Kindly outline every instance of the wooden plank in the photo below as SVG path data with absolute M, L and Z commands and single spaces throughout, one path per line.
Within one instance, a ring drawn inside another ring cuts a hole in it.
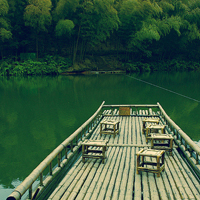
M 128 144 L 128 130 L 127 132 L 128 128 L 128 118 L 130 117 L 124 117 L 125 119 L 125 129 L 124 138 L 124 142 L 122 143 L 127 144 Z
M 157 200 L 159 200 L 159 196 L 158 191 L 156 185 L 156 181 L 154 180 L 158 177 L 155 176 L 158 176 L 153 173 L 149 173 L 148 171 L 147 177 L 148 175 L 148 180 L 149 186 L 148 184 L 149 189 L 150 199 Z M 147 157 L 146 160 L 148 161 L 155 162 L 155 158 L 149 157 Z M 143 174 L 147 172 L 143 172 L 142 174 Z M 158 178 L 160 178 L 159 176 Z
M 142 199 L 142 195 L 141 180 L 141 175 L 136 173 L 136 170 L 135 172 L 135 176 L 134 191 L 134 200 L 139 200 L 140 199 L 141 200 Z M 136 148 L 136 153 L 140 150 L 137 146 Z
M 119 199 L 123 199 L 122 200 L 125 198 L 125 195 L 127 187 L 128 178 L 129 174 L 130 162 L 130 147 L 127 147 L 125 154 L 125 160 L 123 173 L 122 177 L 124 178 L 121 181 L 121 185 L 120 190 Z
M 133 145 L 136 145 L 137 143 L 136 129 L 136 118 L 134 117 L 132 117 L 131 124 L 132 122 L 131 126 L 132 132 L 131 130 L 132 136 L 132 141 Z
M 131 154 L 130 161 L 130 167 L 128 179 L 127 185 L 126 196 L 125 195 L 126 199 L 128 199 L 133 196 L 133 188 L 135 176 L 135 148 L 131 148 L 130 150 Z
M 107 189 L 113 175 L 113 171 L 115 164 L 116 159 L 117 161 L 119 150 L 119 148 L 115 149 L 117 148 L 113 148 L 114 152 L 114 157 L 113 155 L 112 160 L 111 162 L 107 173 L 103 183 L 103 186 L 99 194 L 98 198 L 99 200 L 104 199 L 105 195 L 106 195 Z
M 112 160 L 112 158 L 115 152 L 115 149 L 113 148 L 112 147 L 111 152 L 109 156 L 110 156 L 110 160 L 109 158 L 104 165 L 102 171 L 101 169 L 101 174 L 100 174 L 98 179 L 97 182 L 96 186 L 93 191 L 93 193 L 91 199 L 95 199 L 97 198 L 99 193 L 100 193 L 100 190 L 102 186 L 107 173 L 111 162 Z
M 98 167 L 98 168 L 96 173 L 91 183 L 89 188 L 88 189 L 84 199 L 88 199 L 86 200 L 90 199 L 90 198 L 93 194 L 93 192 L 95 188 L 96 186 L 97 188 L 97 183 L 101 174 L 103 170 L 103 167 L 105 166 L 101 165 Z M 109 158 L 110 156 L 111 149 L 109 148 L 108 153 Z M 111 138 L 112 140 L 112 137 Z M 110 141 L 111 143 L 111 140 Z M 97 196 L 97 193 L 96 194 Z
M 53 198 L 56 194 L 62 187 L 65 183 L 66 182 L 67 182 L 70 177 L 76 169 L 78 166 L 78 170 L 79 169 L 82 167 L 78 165 L 80 164 L 83 165 L 82 161 L 81 160 L 80 158 L 69 171 L 67 174 L 62 180 L 57 187 L 49 197 L 48 200 L 54 199 Z
M 165 172 L 169 181 L 171 187 L 174 195 L 174 198 L 179 200 L 182 199 L 182 198 L 177 187 L 176 183 L 176 179 L 174 179 L 173 172 L 171 169 L 170 164 L 169 166 L 167 160 L 169 159 L 166 159 L 165 162 Z
M 183 166 L 184 170 L 183 174 L 184 174 L 185 179 L 188 183 L 188 185 L 193 193 L 196 199 L 200 199 L 200 183 L 197 181 L 196 176 L 195 178 L 192 172 L 191 172 L 187 165 L 182 159 L 180 155 L 175 148 L 174 153 L 174 155 L 175 159 L 179 159 L 178 160 L 177 162 L 181 162 L 179 163 Z
M 197 199 L 199 198 L 200 200 L 200 196 L 198 194 L 196 197 L 195 193 L 197 192 L 195 188 L 195 187 L 190 180 L 189 176 L 188 176 L 186 171 L 185 170 L 184 165 L 183 167 L 181 162 L 180 164 L 180 162 L 176 156 L 172 157 L 174 158 L 173 163 L 176 163 L 178 167 L 177 169 L 176 167 L 176 171 L 179 178 L 184 188 L 186 193 L 190 200 L 191 199 Z M 170 159 L 171 160 L 172 160 L 171 156 Z M 177 150 L 173 150 L 176 151 L 177 153 Z M 196 192 L 193 192 L 194 191 Z
M 176 162 L 170 155 L 169 160 L 167 158 L 167 162 L 170 168 L 171 172 L 173 172 L 173 176 L 176 181 L 176 185 L 182 198 L 187 199 L 188 197 L 188 195 L 185 186 L 186 188 L 186 184 L 183 178 L 179 169 L 179 164 L 178 166 Z
M 82 186 L 85 181 L 85 180 L 87 176 L 90 172 L 94 164 L 94 161 L 91 161 L 87 167 L 84 171 L 84 172 L 81 177 L 80 179 L 77 179 L 77 183 L 72 192 L 69 196 L 68 198 L 72 200 L 72 199 L 76 199 L 75 198 L 81 189 Z
M 161 174 L 161 177 L 156 177 L 155 175 L 155 179 L 159 195 L 160 198 L 162 198 L 162 200 L 168 200 L 169 198 L 168 199 L 169 196 L 167 194 L 167 190 L 166 192 L 165 187 L 162 177 L 163 171 Z
M 117 152 L 117 156 L 116 156 L 113 169 L 110 169 L 113 171 L 112 176 L 110 179 L 110 181 L 108 185 L 108 190 L 106 192 L 106 197 L 110 197 L 111 199 L 112 195 L 116 181 L 116 179 L 118 172 L 119 167 L 121 158 L 122 156 L 122 150 L 124 149 L 117 147 L 116 152 Z
M 113 191 L 113 197 L 112 199 L 117 196 L 117 197 L 119 196 L 120 188 L 120 187 L 122 180 L 124 170 L 124 166 L 123 168 L 125 161 L 126 151 L 127 150 L 123 148 L 122 150 L 122 154 L 119 167 L 118 170 L 118 171 L 116 179 L 115 184 Z
M 83 199 L 87 200 L 92 199 L 111 199 L 115 200 L 117 199 L 123 200 L 139 199 L 137 200 L 146 199 L 151 199 L 155 200 L 160 199 L 166 200 L 171 199 L 178 200 L 183 198 L 188 199 L 199 199 L 200 191 L 200 186 L 198 182 L 194 177 L 189 169 L 178 153 L 176 149 L 173 150 L 173 157 L 166 156 L 165 163 L 165 171 L 161 172 L 161 176 L 159 178 L 152 173 L 142 172 L 138 175 L 136 172 L 136 153 L 140 148 L 148 149 L 151 145 L 146 143 L 146 139 L 142 132 L 142 121 L 143 117 L 131 116 L 106 116 L 104 119 L 120 121 L 119 134 L 115 137 L 108 135 L 102 135 L 101 138 L 99 133 L 100 129 L 99 124 L 92 134 L 91 139 L 96 140 L 103 140 L 108 139 L 109 141 L 107 145 L 107 159 L 104 165 L 102 164 L 100 160 L 91 159 L 87 160 L 87 165 L 83 165 L 81 162 L 72 168 L 73 170 L 64 177 L 63 182 L 59 184 L 54 193 L 57 193 L 54 199 Z M 138 114 L 144 115 L 149 112 L 146 110 L 140 110 Z M 118 112 L 115 108 L 114 113 L 117 114 Z M 108 113 L 112 112 L 110 111 L 104 113 Z
M 62 186 L 61 184 L 58 191 L 52 198 L 52 200 L 60 198 L 69 186 L 73 180 L 74 180 L 78 173 L 81 169 L 84 164 L 83 163 L 79 161 L 79 164 L 71 174 L 67 174 L 67 177 L 64 178 L 64 181 L 62 181 Z M 81 158 L 80 159 L 81 161 Z
M 172 192 L 173 188 L 171 188 L 170 184 L 165 172 L 163 173 L 161 173 L 161 176 L 163 180 L 164 185 L 168 199 L 173 200 L 175 199 L 173 194 L 173 190 Z M 165 167 L 165 171 L 166 171 L 166 165 Z
M 74 172 L 68 180 L 63 186 L 57 194 L 53 199 L 55 198 L 56 199 L 59 197 L 63 197 L 60 199 L 64 199 L 70 195 L 73 189 L 76 185 L 79 179 L 80 179 L 84 172 L 86 167 L 90 164 L 91 161 L 90 161 L 88 162 L 87 162 L 83 165 L 82 166 L 80 169 L 78 169 L 75 171 Z
M 143 172 L 142 175 L 142 184 L 143 192 L 142 190 L 143 194 L 143 199 L 148 200 L 150 200 L 150 194 L 148 182 L 148 178 L 147 173 Z
M 94 177 L 98 167 L 99 167 L 100 163 L 100 160 L 96 160 L 98 161 L 96 162 L 88 175 L 88 176 L 81 189 L 76 199 L 78 199 L 82 200 L 84 197 L 91 184 L 94 179 Z

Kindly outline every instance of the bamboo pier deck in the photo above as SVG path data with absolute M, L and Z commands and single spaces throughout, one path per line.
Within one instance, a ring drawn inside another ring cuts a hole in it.
M 80 157 L 64 177 L 57 187 L 48 198 L 50 200 L 66 199 L 87 200 L 91 199 L 93 200 L 98 199 L 129 200 L 133 199 L 137 200 L 155 200 L 164 199 L 162 200 L 175 199 L 177 200 L 182 199 L 200 199 L 200 184 L 180 155 L 175 147 L 170 157 L 168 153 L 165 154 L 165 171 L 162 172 L 160 177 L 153 173 L 145 172 L 136 173 L 136 153 L 142 148 L 149 148 L 150 144 L 147 144 L 145 136 L 142 132 L 142 121 L 143 117 L 139 116 L 121 116 L 105 116 L 104 119 L 110 119 L 119 120 L 120 122 L 119 134 L 117 134 L 115 138 L 111 135 L 102 135 L 100 138 L 100 125 L 97 126 L 90 139 L 95 140 L 108 140 L 107 157 L 103 165 L 101 159 L 86 159 L 85 163 L 82 162 L 82 157 Z

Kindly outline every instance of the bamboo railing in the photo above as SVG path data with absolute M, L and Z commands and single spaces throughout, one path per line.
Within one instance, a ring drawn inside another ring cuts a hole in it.
M 163 119 L 167 126 L 168 132 L 170 132 L 174 137 L 176 143 L 179 147 L 189 163 L 193 168 L 198 177 L 200 178 L 200 167 L 199 169 L 200 163 L 200 147 L 180 128 L 166 113 L 162 107 L 158 102 L 157 104 L 160 110 L 162 119 Z
M 17 187 L 16 188 L 7 199 L 8 200 L 19 200 L 26 192 L 27 190 L 29 193 L 28 198 L 32 200 L 36 198 L 36 195 L 39 195 L 40 192 L 50 184 L 53 178 L 63 169 L 67 162 L 70 156 L 72 156 L 74 151 L 76 151 L 81 144 L 81 140 L 85 140 L 86 137 L 89 136 L 98 124 L 101 119 L 101 115 L 102 107 L 105 102 L 102 102 L 101 106 L 98 109 L 90 118 L 71 135 L 64 141 L 51 153 L 40 163 L 24 181 Z M 36 189 L 35 191 L 32 190 L 32 186 L 34 183 L 39 177 L 40 181 L 40 189 Z M 43 181 L 43 174 L 44 170 L 48 167 L 49 167 L 49 175 Z M 54 159 L 56 159 L 57 157 L 57 167 L 55 168 L 52 167 L 52 163 Z M 61 155 L 64 150 L 64 155 L 63 161 Z M 75 145 L 74 143 L 75 140 Z
M 81 141 L 85 140 L 91 134 L 98 124 L 103 116 L 103 111 L 110 108 L 112 111 L 112 115 L 118 111 L 120 107 L 129 107 L 133 112 L 129 115 L 144 116 L 149 116 L 147 117 L 155 116 L 159 117 L 167 127 L 168 132 L 172 134 L 175 138 L 175 141 L 179 147 L 194 170 L 197 176 L 200 178 L 200 169 L 196 166 L 199 165 L 200 147 L 191 140 L 189 136 L 181 130 L 181 128 L 172 120 L 170 118 L 159 103 L 151 105 L 152 104 L 140 105 L 142 104 L 134 105 L 133 104 L 127 105 L 104 105 L 105 102 L 103 102 L 96 112 L 80 127 L 71 135 L 63 142 L 50 154 L 36 167 L 33 171 L 13 192 L 6 200 L 19 200 L 24 195 L 26 191 L 29 191 L 29 199 L 34 200 L 35 196 L 42 192 L 42 191 L 47 185 L 51 183 L 52 179 L 65 167 L 69 159 L 69 158 L 73 156 L 73 152 L 77 151 L 81 145 Z M 32 191 L 32 186 L 39 177 L 40 181 L 40 188 L 38 193 L 38 190 Z M 49 176 L 43 180 L 43 171 L 49 166 Z M 53 171 L 52 164 L 53 160 L 57 158 L 57 166 Z M 139 114 L 139 109 L 147 110 L 147 114 L 143 115 Z M 156 111 L 154 115 L 151 109 L 155 109 Z M 64 158 L 61 156 L 64 150 Z M 191 152 L 189 156 L 187 152 Z
M 118 112 L 120 107 L 130 108 L 132 111 L 133 112 L 129 114 L 131 115 L 141 116 L 143 115 L 139 114 L 139 109 L 143 109 L 147 111 L 147 113 L 148 111 L 147 116 L 152 116 L 151 112 L 149 112 L 149 109 L 152 108 L 157 108 L 158 110 L 158 105 L 156 104 L 131 104 L 127 105 L 128 104 L 124 105 L 105 105 L 104 104 L 103 109 L 107 109 L 109 108 L 113 111 L 110 113 L 112 113 L 111 115 L 115 114 L 114 113 L 115 108 Z M 154 116 L 157 114 L 152 115 Z

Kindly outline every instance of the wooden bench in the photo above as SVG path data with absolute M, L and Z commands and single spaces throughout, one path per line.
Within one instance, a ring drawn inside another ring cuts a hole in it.
M 82 161 L 85 162 L 85 158 L 94 158 L 98 159 L 98 158 L 102 159 L 102 163 L 104 163 L 104 161 L 106 158 L 106 153 L 108 140 L 85 140 L 82 144 Z
M 148 136 L 152 133 L 159 133 L 159 131 L 163 134 L 165 134 L 165 129 L 166 125 L 151 125 L 151 124 L 147 126 L 146 129 L 146 142 L 148 142 L 149 137 Z
M 137 167 L 136 171 L 138 175 L 139 173 L 139 171 L 144 171 L 153 173 L 157 173 L 157 177 L 161 177 L 160 176 L 161 171 L 164 171 L 164 166 L 165 168 L 164 161 L 165 152 L 164 150 L 146 149 L 141 149 L 137 154 Z M 153 157 L 152 161 L 148 161 L 146 158 L 148 157 L 149 158 Z M 149 166 L 153 166 L 154 167 L 149 167 Z M 154 158 L 155 161 L 153 161 Z
M 102 134 L 109 134 L 114 136 L 115 139 L 116 134 L 119 134 L 119 123 L 120 123 L 119 121 L 111 120 L 102 120 L 104 121 L 100 122 L 100 134 L 102 137 Z
M 147 131 L 146 130 L 147 123 L 149 123 L 159 124 L 160 119 L 149 118 L 145 118 L 144 120 L 143 118 L 143 125 L 142 132 L 143 134 Z
M 173 145 L 173 141 L 174 139 L 172 135 L 168 134 L 152 133 L 151 132 L 151 137 L 149 137 L 149 138 L 151 142 L 151 148 L 153 149 L 157 149 L 169 151 L 169 154 L 172 155 Z

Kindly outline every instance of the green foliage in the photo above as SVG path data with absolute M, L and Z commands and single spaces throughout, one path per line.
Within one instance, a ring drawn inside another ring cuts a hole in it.
M 200 39 L 200 32 L 197 26 L 195 25 L 197 24 L 192 24 L 194 25 L 189 25 L 187 33 L 188 39 L 189 40 L 191 41 L 196 39 Z
M 6 29 L 7 29 L 11 28 L 9 26 L 9 24 L 5 18 L 1 17 L 0 18 L 0 27 L 2 27 Z
M 51 24 L 51 16 L 50 12 L 51 8 L 51 1 L 49 0 L 39 0 L 41 1 L 35 0 L 29 0 L 29 4 L 25 9 L 24 17 L 25 23 L 26 26 L 30 26 L 34 28 L 38 33 L 41 29 L 41 31 L 47 31 L 46 26 Z
M 60 73 L 64 72 L 72 65 L 72 61 L 68 58 L 64 58 L 60 57 L 54 58 L 51 56 L 47 56 L 41 61 L 26 60 L 23 62 L 19 62 L 17 61 L 13 62 L 10 60 L 2 61 L 0 65 L 0 75 L 3 76 L 16 76 L 45 75 L 57 75 Z
M 150 63 L 150 67 L 152 71 L 184 71 L 188 70 L 186 71 L 196 70 L 200 67 L 200 63 L 192 61 L 187 62 L 187 61 L 175 59 L 171 59 L 173 60 L 166 60 L 159 62 L 154 62 Z
M 124 66 L 127 72 L 133 72 L 131 73 L 135 72 L 133 73 L 142 72 L 149 72 L 151 71 L 150 66 L 148 63 L 137 62 L 133 62 L 131 63 L 126 63 L 125 66 Z
M 61 19 L 67 18 L 70 19 L 72 15 L 76 10 L 79 4 L 79 0 L 59 0 L 59 1 L 55 10 L 56 11 L 56 15 Z
M 119 22 L 120 22 L 116 11 L 113 6 L 113 1 L 103 0 L 96 0 L 95 2 L 94 0 L 95 13 L 96 13 L 99 20 L 98 21 L 96 25 L 96 39 L 100 41 L 105 41 L 107 37 L 110 37 L 110 32 L 111 34 L 113 30 L 117 30 L 118 28 Z
M 6 16 L 9 10 L 9 6 L 7 1 L 5 0 L 0 0 L 0 38 L 2 42 L 3 42 L 8 39 L 12 38 L 12 34 L 10 30 L 9 31 L 10 26 L 8 22 L 7 18 L 5 18 L 5 14 Z
M 75 25 L 74 25 L 73 21 L 69 20 L 65 19 L 67 20 L 62 20 L 64 19 L 60 20 L 59 21 L 57 25 L 56 26 L 56 30 L 55 28 L 56 34 L 57 36 L 61 36 L 66 35 L 66 34 L 71 35 L 73 29 Z
M 200 35 L 200 0 L 99 0 L 18 0 L 0 0 L 0 54 L 2 58 L 11 52 L 15 57 L 16 61 L 21 52 L 34 52 L 35 49 L 37 60 L 40 60 L 39 55 L 51 54 L 49 55 L 59 54 L 63 56 L 72 57 L 74 65 L 77 62 L 84 63 L 84 59 L 93 54 L 112 54 L 122 60 L 129 63 L 131 69 L 135 67 L 129 60 L 139 61 L 142 63 L 148 63 L 149 61 L 176 60 L 181 57 L 187 60 L 193 59 L 200 61 L 199 55 Z M 41 74 L 54 70 L 54 64 L 60 71 L 65 70 L 65 67 L 58 67 L 66 64 L 58 64 L 58 60 L 52 59 L 51 66 L 46 67 L 44 63 L 40 66 L 45 69 Z M 165 62 L 162 66 L 155 65 L 160 69 L 170 69 L 174 70 L 179 69 L 187 69 L 189 68 L 179 63 L 167 64 L 172 67 L 168 67 Z M 137 64 L 136 68 L 141 71 L 149 68 L 146 66 Z M 21 71 L 21 63 L 16 70 L 17 72 Z M 149 67 L 154 70 L 154 65 Z M 34 70 L 33 74 L 38 74 Z M 13 71 L 8 68 L 7 71 Z M 30 65 L 35 68 L 33 64 Z
M 173 11 L 174 11 L 174 5 L 169 2 L 165 1 L 161 0 L 163 1 L 158 2 L 158 4 L 162 10 L 163 11 L 162 14 L 166 15 Z
M 9 7 L 7 0 L 0 0 L 0 17 L 6 15 L 8 13 Z
M 7 39 L 13 38 L 12 37 L 12 33 L 4 28 L 0 28 L 0 37 L 3 42 Z

